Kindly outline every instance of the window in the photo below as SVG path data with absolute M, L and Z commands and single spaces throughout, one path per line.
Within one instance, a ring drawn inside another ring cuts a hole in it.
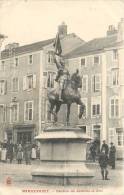
M 81 58 L 81 67 L 87 66 L 86 65 L 86 58 Z
M 4 105 L 0 105 L 0 123 L 7 121 L 6 120 L 6 106 Z
M 92 76 L 92 91 L 95 92 L 100 92 L 101 90 L 101 75 L 99 74 Z
M 94 139 L 96 139 L 100 140 L 100 135 L 101 125 L 97 124 L 98 125 L 93 125 L 92 128 L 92 135 Z
M 119 50 L 115 49 L 113 51 L 113 60 L 117 60 L 118 58 L 118 51 Z
M 32 121 L 33 119 L 33 101 L 26 101 L 24 104 L 24 120 L 27 121 Z
M 100 115 L 100 105 L 98 104 L 94 105 L 92 105 L 92 116 Z
M 5 69 L 5 61 L 1 61 L 0 68 L 1 71 L 4 71 Z
M 47 55 L 47 61 L 49 64 L 53 64 L 54 63 L 54 59 L 53 52 L 51 51 L 49 51 Z
M 109 143 L 114 142 L 115 138 L 115 129 L 113 128 L 109 128 Z
M 119 131 L 121 132 L 117 132 L 117 142 L 118 146 L 124 146 L 124 132 Z
M 112 86 L 117 86 L 118 84 L 118 71 L 112 71 Z
M 31 74 L 31 75 L 24 76 L 23 79 L 23 90 L 30 90 L 34 88 L 36 88 L 36 75 L 35 74 Z
M 27 87 L 28 89 L 32 89 L 33 87 L 33 75 L 29 75 L 28 77 L 27 75 Z
M 9 106 L 11 107 L 10 112 L 10 122 L 18 122 L 19 116 L 19 103 L 13 103 Z
M 29 55 L 29 64 L 32 64 L 33 62 L 33 55 Z
M 18 77 L 17 79 L 16 77 L 12 79 L 12 91 L 15 92 L 19 90 L 19 82 Z
M 111 98 L 110 101 L 110 118 L 114 118 L 119 117 L 119 99 L 117 98 Z
M 0 80 L 0 95 L 4 95 L 6 92 L 6 81 L 4 80 Z
M 18 58 L 15 58 L 15 67 L 19 66 L 18 65 L 18 61 L 19 62 Z
M 47 72 L 43 72 L 43 87 L 44 89 L 47 88 Z
M 96 64 L 100 64 L 100 56 L 94 56 L 94 66 Z
M 92 106 L 91 104 L 92 108 L 91 109 L 92 113 L 92 117 L 97 117 L 98 115 L 98 118 L 101 114 L 101 97 L 93 97 L 91 101 L 93 102 L 91 102 Z
M 84 75 L 82 79 L 82 91 L 83 93 L 87 93 L 88 91 L 88 76 L 86 75 Z
M 56 74 L 52 72 L 48 72 L 47 83 L 47 87 L 50 88 L 54 88 L 54 82 Z

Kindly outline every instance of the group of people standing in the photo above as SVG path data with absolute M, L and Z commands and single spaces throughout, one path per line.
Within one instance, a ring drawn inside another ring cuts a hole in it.
M 9 161 L 11 164 L 13 160 L 16 159 L 18 164 L 21 164 L 24 159 L 26 164 L 31 164 L 31 159 L 33 160 L 37 158 L 39 158 L 39 152 L 38 152 L 39 150 L 36 144 L 31 144 L 30 142 L 26 142 L 26 144 L 22 145 L 21 143 L 17 144 L 13 144 L 11 139 L 8 143 L 5 139 L 3 143 L 1 143 L 0 151 L 1 149 L 0 154 L 0 160 L 3 162 L 7 162 L 9 159 Z
M 97 158 L 101 169 L 102 179 L 108 180 L 108 168 L 107 170 L 108 165 L 111 166 L 112 169 L 115 169 L 116 152 L 116 148 L 112 142 L 110 144 L 110 148 L 104 139 L 102 146 L 100 148 L 100 143 L 98 144 L 95 139 L 95 141 L 93 141 L 90 147 L 90 154 L 93 162 L 95 162 Z
M 108 165 L 109 165 L 113 168 L 111 169 L 115 169 L 115 165 L 116 155 L 115 156 L 116 152 L 116 149 L 113 143 L 111 141 L 110 146 L 110 148 L 106 143 L 104 139 L 102 146 L 101 147 L 101 151 L 99 157 L 99 163 L 101 170 L 102 179 L 105 180 L 103 179 L 107 180 L 109 179 L 108 176 Z

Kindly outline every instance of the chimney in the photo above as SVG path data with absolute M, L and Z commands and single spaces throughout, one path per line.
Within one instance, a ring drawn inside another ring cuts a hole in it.
M 119 42 L 124 41 L 124 18 L 121 18 L 121 20 L 118 24 L 118 32 L 117 41 Z
M 117 34 L 117 30 L 116 30 L 114 25 L 109 25 L 107 32 L 107 36 L 111 36 Z
M 67 35 L 67 26 L 63 21 L 62 24 L 58 26 L 58 32 L 61 38 L 62 37 L 63 37 Z
M 5 47 L 5 50 L 7 50 L 10 49 L 8 50 L 13 49 L 19 47 L 19 43 L 9 43 L 11 44 L 7 44 Z

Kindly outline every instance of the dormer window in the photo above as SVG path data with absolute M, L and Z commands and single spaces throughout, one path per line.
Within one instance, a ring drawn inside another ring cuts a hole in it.
M 5 69 L 5 61 L 1 61 L 0 68 L 1 71 L 4 71 Z
M 19 66 L 18 65 L 18 58 L 15 58 L 15 67 Z
M 86 59 L 85 58 L 81 58 L 81 67 L 85 67 L 86 65 Z
M 29 55 L 29 64 L 32 64 L 33 62 L 33 55 Z
M 100 56 L 94 56 L 94 64 L 100 64 Z

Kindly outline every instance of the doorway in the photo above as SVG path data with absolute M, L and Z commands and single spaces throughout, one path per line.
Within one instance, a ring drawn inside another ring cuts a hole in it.
M 30 131 L 28 132 L 18 132 L 17 135 L 17 143 L 21 143 L 23 145 L 27 143 L 25 142 L 30 142 L 31 144 L 32 140 L 32 132 Z

